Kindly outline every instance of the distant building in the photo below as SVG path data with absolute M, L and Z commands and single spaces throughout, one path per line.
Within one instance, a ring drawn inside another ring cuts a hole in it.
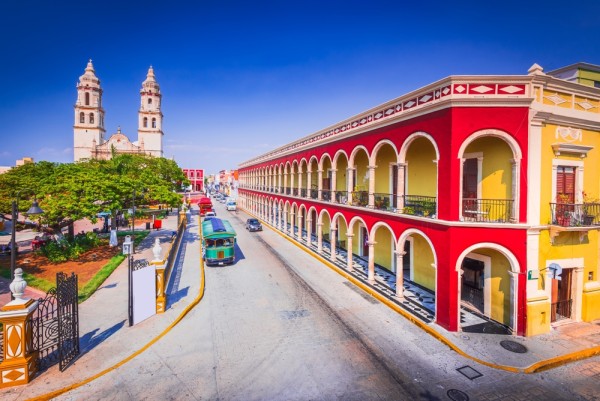
M 16 167 L 21 166 L 25 164 L 34 163 L 34 159 L 30 157 L 24 157 L 24 158 L 17 160 L 15 165 Z M 13 167 L 11 166 L 0 166 L 0 174 L 2 174 L 8 171 Z
M 75 105 L 74 122 L 74 161 L 89 159 L 111 159 L 113 152 L 122 153 L 145 154 L 163 158 L 163 140 L 161 102 L 162 95 L 152 67 L 149 68 L 146 79 L 143 83 L 140 91 L 141 105 L 138 114 L 138 140 L 133 142 L 118 129 L 116 133 L 105 139 L 104 110 L 102 106 L 102 97 L 103 91 L 90 59 L 87 65 L 85 72 L 79 79 L 77 87 L 77 100 Z
M 575 64 L 560 68 L 556 70 L 548 72 L 547 75 L 584 85 L 600 88 L 600 66 L 581 62 Z
M 204 191 L 204 169 L 190 169 L 184 168 L 182 170 L 190 182 L 190 186 L 192 191 L 196 192 L 197 191 L 201 192 Z

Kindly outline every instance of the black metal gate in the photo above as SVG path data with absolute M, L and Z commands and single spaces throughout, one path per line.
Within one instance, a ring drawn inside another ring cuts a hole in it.
M 79 338 L 78 309 L 78 298 L 77 277 L 73 272 L 70 277 L 63 273 L 57 273 L 56 288 L 51 289 L 43 299 L 39 298 L 39 306 L 31 321 L 33 332 L 33 349 L 38 350 L 38 370 L 44 370 L 58 362 L 60 370 L 64 371 L 68 366 L 80 353 Z

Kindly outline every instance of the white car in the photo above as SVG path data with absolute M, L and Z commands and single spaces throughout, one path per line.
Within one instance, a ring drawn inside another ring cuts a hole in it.
M 229 211 L 236 211 L 237 207 L 237 205 L 236 201 L 232 200 L 228 200 L 226 204 L 226 209 Z

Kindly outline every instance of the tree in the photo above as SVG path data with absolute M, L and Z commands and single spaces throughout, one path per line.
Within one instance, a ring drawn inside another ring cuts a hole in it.
M 117 155 L 110 160 L 93 160 L 62 164 L 46 162 L 31 163 L 12 169 L 0 176 L 0 212 L 9 214 L 11 201 L 19 189 L 33 191 L 45 213 L 40 217 L 43 224 L 46 224 L 56 232 L 78 220 L 86 218 L 96 222 L 98 213 L 109 210 L 114 218 L 119 211 L 132 206 L 132 193 L 134 188 L 140 197 L 135 200 L 136 204 L 155 202 L 167 204 L 172 207 L 180 205 L 181 197 L 175 191 L 187 180 L 182 171 L 174 161 L 162 158 L 138 155 Z M 21 201 L 18 206 L 21 211 L 26 210 L 32 203 Z

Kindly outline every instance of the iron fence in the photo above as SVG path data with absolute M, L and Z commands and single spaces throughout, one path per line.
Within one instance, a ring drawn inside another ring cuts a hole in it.
M 317 199 L 318 197 L 318 190 L 316 189 L 311 189 L 310 192 L 310 198 L 313 199 Z
M 335 199 L 337 203 L 342 204 L 347 204 L 347 191 L 336 191 L 335 194 Z
M 307 197 L 307 189 L 303 188 L 300 191 L 300 196 L 303 198 Z
M 321 199 L 324 201 L 330 202 L 331 200 L 331 190 L 327 189 L 322 189 L 321 192 Z
M 488 199 L 466 198 L 463 202 L 462 214 L 465 221 L 487 222 L 506 223 L 510 223 L 514 222 L 513 209 L 513 199 Z

